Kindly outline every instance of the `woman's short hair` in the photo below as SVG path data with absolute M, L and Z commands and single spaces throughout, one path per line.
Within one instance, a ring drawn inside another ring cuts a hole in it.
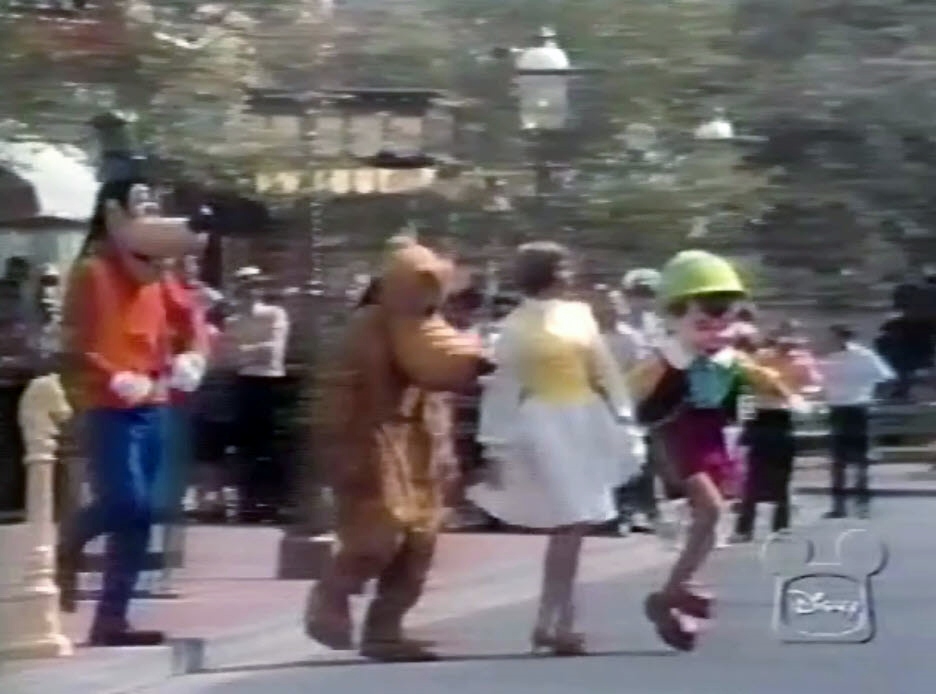
M 518 247 L 516 254 L 515 275 L 517 286 L 524 295 L 535 296 L 553 287 L 563 279 L 563 274 L 570 262 L 571 255 L 567 248 L 561 244 L 549 241 L 538 241 L 524 244 Z

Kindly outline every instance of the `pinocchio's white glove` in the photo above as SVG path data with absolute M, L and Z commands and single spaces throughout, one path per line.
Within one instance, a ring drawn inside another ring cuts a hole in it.
M 794 395 L 789 398 L 789 405 L 792 411 L 798 414 L 805 415 L 809 414 L 811 412 L 812 408 L 811 404 L 803 397 L 799 395 Z
M 657 348 L 662 355 L 670 365 L 679 370 L 684 370 L 688 368 L 692 362 L 694 357 L 676 338 L 669 336 L 660 341 Z
M 173 361 L 169 385 L 173 389 L 187 393 L 191 393 L 198 389 L 204 377 L 207 365 L 205 357 L 197 352 L 185 352 L 176 356 Z
M 112 376 L 109 386 L 112 392 L 130 405 L 137 405 L 147 398 L 150 394 L 153 388 L 153 381 L 147 376 L 131 372 L 120 372 Z

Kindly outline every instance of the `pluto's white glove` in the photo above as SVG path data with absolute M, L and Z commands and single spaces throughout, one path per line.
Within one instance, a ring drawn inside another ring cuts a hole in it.
M 120 372 L 112 376 L 109 384 L 111 391 L 123 400 L 130 405 L 137 405 L 147 398 L 150 394 L 153 388 L 153 381 L 148 377 L 143 375 L 130 372 Z
M 207 365 L 205 357 L 197 352 L 188 352 L 177 355 L 173 360 L 172 371 L 169 384 L 172 389 L 187 393 L 191 393 L 198 389 L 204 377 Z
M 660 341 L 657 348 L 670 365 L 679 370 L 684 370 L 688 368 L 693 360 L 693 356 L 676 338 L 669 336 Z

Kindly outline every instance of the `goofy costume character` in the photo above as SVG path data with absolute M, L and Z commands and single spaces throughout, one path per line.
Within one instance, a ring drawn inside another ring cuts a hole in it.
M 646 598 L 646 612 L 663 641 L 680 650 L 692 650 L 696 644 L 697 619 L 710 619 L 713 614 L 713 599 L 694 590 L 693 580 L 715 545 L 719 515 L 725 506 L 724 485 L 732 479 L 734 463 L 727 450 L 725 431 L 736 416 L 737 397 L 743 388 L 785 398 L 795 398 L 775 372 L 755 364 L 749 357 L 728 345 L 735 312 L 746 292 L 737 272 L 726 260 L 706 252 L 693 250 L 679 253 L 662 270 L 659 295 L 668 332 L 654 352 L 631 372 L 631 385 L 639 421 L 650 429 L 653 445 L 660 454 L 663 478 L 687 496 L 692 516 L 688 539 L 663 588 Z
M 451 471 L 444 468 L 451 446 L 451 412 L 446 392 L 470 389 L 486 366 L 480 341 L 456 330 L 438 313 L 453 273 L 449 263 L 411 239 L 390 251 L 373 302 L 358 308 L 352 316 L 342 347 L 339 375 L 326 400 L 330 434 L 329 469 L 337 507 L 337 551 L 324 577 L 310 592 L 305 619 L 306 633 L 331 648 L 345 650 L 353 648 L 349 600 L 370 579 L 377 578 L 377 591 L 366 616 L 360 650 L 363 656 L 378 660 L 421 660 L 433 657 L 422 645 L 403 637 L 402 621 L 421 595 L 434 555 L 437 536 L 444 517 L 445 484 Z
M 184 287 L 166 270 L 170 260 L 201 251 L 205 240 L 190 230 L 187 219 L 163 217 L 147 185 L 127 180 L 105 183 L 100 190 L 84 254 L 70 277 L 64 316 L 67 367 L 65 375 L 71 397 L 81 415 L 87 454 L 88 476 L 94 500 L 78 512 L 63 532 L 60 545 L 58 579 L 65 611 L 75 609 L 76 576 L 85 543 L 98 536 L 108 534 L 107 559 L 101 594 L 91 629 L 89 644 L 105 646 L 159 645 L 164 639 L 160 632 L 134 631 L 127 622 L 128 607 L 145 558 L 155 513 L 154 489 L 164 463 L 167 432 L 167 406 L 170 390 L 195 391 L 206 368 L 192 307 Z

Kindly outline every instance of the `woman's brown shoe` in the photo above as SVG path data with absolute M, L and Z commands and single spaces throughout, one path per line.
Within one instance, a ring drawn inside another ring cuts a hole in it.
M 554 635 L 543 629 L 535 629 L 531 636 L 531 649 L 534 654 L 545 652 L 561 657 L 572 657 L 586 655 L 585 638 L 583 634 L 572 632 Z

